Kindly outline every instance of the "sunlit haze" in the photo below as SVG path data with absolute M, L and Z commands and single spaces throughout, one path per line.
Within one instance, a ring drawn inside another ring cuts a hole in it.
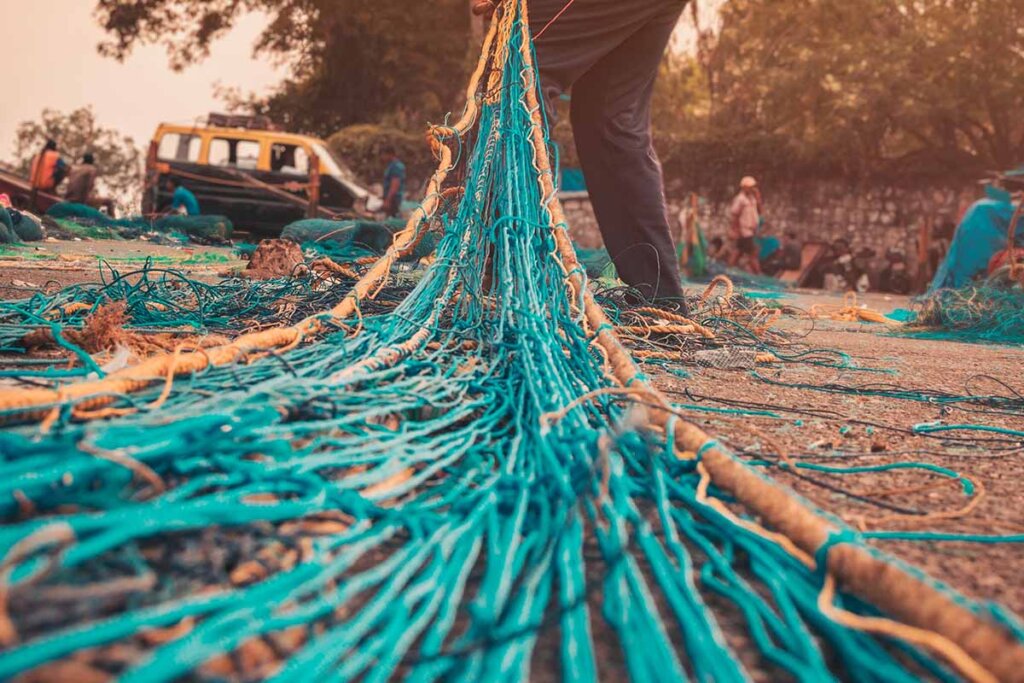
M 162 121 L 186 122 L 224 107 L 215 95 L 216 84 L 239 87 L 243 92 L 263 92 L 284 76 L 265 60 L 253 60 L 252 46 L 266 19 L 258 14 L 244 18 L 233 32 L 214 44 L 211 57 L 179 74 L 170 70 L 164 48 L 152 45 L 136 49 L 124 64 L 97 54 L 97 44 L 105 37 L 92 15 L 94 4 L 91 0 L 0 0 L 0 13 L 4 47 L 4 100 L 0 110 L 0 160 L 9 160 L 13 151 L 16 127 L 20 122 L 37 117 L 45 107 L 67 112 L 92 104 L 99 124 L 134 137 L 137 145 L 143 149 L 157 124 Z

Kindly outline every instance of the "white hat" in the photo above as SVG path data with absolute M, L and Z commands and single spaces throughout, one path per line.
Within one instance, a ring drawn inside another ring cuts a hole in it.
M 740 185 L 740 189 L 748 189 L 757 187 L 757 182 L 755 178 L 751 176 L 746 176 L 741 180 Z

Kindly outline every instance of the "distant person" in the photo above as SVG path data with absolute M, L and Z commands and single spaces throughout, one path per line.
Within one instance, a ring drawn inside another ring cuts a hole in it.
M 898 294 L 908 294 L 911 288 L 911 280 L 907 266 L 905 254 L 899 249 L 890 249 L 886 255 L 888 264 L 881 275 L 878 288 L 883 292 Z
M 854 276 L 854 258 L 850 244 L 846 239 L 838 238 L 832 243 L 829 255 L 823 269 L 823 288 L 830 291 L 850 291 L 855 285 L 856 280 Z
M 33 192 L 53 192 L 63 179 L 67 172 L 67 164 L 61 157 L 57 149 L 57 143 L 52 139 L 48 139 L 45 144 L 43 150 L 33 158 L 30 171 L 30 184 Z
M 72 166 L 67 179 L 67 185 L 64 192 L 65 200 L 71 202 L 99 208 L 106 208 L 108 214 L 114 216 L 114 203 L 112 199 L 99 197 L 95 192 L 98 170 L 95 164 L 95 159 L 93 153 L 87 153 L 83 155 L 81 163 Z
M 723 238 L 720 236 L 716 236 L 710 240 L 708 247 L 708 258 L 718 260 L 722 259 L 725 254 L 725 244 Z
M 848 290 L 854 290 L 860 293 L 865 293 L 877 287 L 877 282 L 873 280 L 871 275 L 872 265 L 877 255 L 874 249 L 867 247 L 863 247 L 854 254 L 850 271 L 847 278 L 847 286 Z
M 772 253 L 762 264 L 762 269 L 764 273 L 774 276 L 786 271 L 799 271 L 802 266 L 802 246 L 795 232 L 789 231 L 783 235 L 779 249 Z
M 397 217 L 400 213 L 404 199 L 406 179 L 406 167 L 394 150 L 388 150 L 389 162 L 384 173 L 383 186 L 383 196 L 384 204 L 383 209 L 387 217 Z
M 739 193 L 731 203 L 729 211 L 730 222 L 728 235 L 733 244 L 733 248 L 727 264 L 732 267 L 740 266 L 754 274 L 761 274 L 759 250 L 755 237 L 760 226 L 763 207 L 757 181 L 748 175 L 741 180 Z
M 929 273 L 933 275 L 938 269 L 948 253 L 954 236 L 956 232 L 956 224 L 949 220 L 946 220 L 933 229 L 931 242 L 928 255 Z
M 183 186 L 179 180 L 174 177 L 170 177 L 167 181 L 167 189 L 172 193 L 171 202 L 171 212 L 192 216 L 200 215 L 200 206 L 196 197 L 190 190 Z
M 785 233 L 781 250 L 782 262 L 782 270 L 800 270 L 803 264 L 803 247 L 796 233 L 791 230 Z

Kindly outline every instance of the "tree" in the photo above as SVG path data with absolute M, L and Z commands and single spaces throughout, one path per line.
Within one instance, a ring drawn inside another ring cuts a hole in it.
M 93 110 L 86 106 L 67 114 L 49 109 L 44 110 L 39 119 L 23 122 L 17 127 L 15 145 L 15 166 L 24 175 L 28 175 L 33 157 L 38 154 L 48 139 L 57 140 L 59 152 L 70 163 L 78 163 L 86 152 L 93 153 L 99 173 L 97 193 L 115 198 L 119 211 L 137 213 L 141 198 L 142 186 L 142 155 L 132 138 L 98 125 Z
M 270 97 L 248 97 L 241 102 L 248 109 L 269 115 L 287 128 L 326 136 L 346 126 L 361 123 L 382 123 L 422 131 L 427 120 L 437 120 L 456 105 L 467 75 L 470 24 L 467 0 L 374 0 L 170 0 L 97 0 L 96 17 L 110 37 L 100 47 L 101 53 L 123 60 L 137 44 L 159 44 L 166 47 L 172 68 L 181 69 L 208 56 L 211 44 L 230 30 L 239 17 L 252 12 L 264 12 L 270 19 L 254 50 L 289 65 L 292 73 Z
M 706 75 L 698 62 L 690 56 L 668 52 L 662 63 L 652 102 L 652 123 L 655 131 L 662 135 L 694 139 L 706 137 L 711 104 Z
M 799 144 L 804 152 L 819 163 L 839 167 L 846 175 L 863 176 L 878 173 L 921 173 L 929 168 L 974 173 L 987 167 L 1005 168 L 1024 160 L 1024 3 L 1018 0 L 732 0 L 723 7 L 722 29 L 709 63 L 712 94 L 711 127 L 735 135 L 780 135 Z

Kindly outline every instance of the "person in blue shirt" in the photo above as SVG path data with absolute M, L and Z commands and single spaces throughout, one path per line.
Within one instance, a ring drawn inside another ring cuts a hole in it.
M 182 185 L 177 178 L 172 177 L 167 180 L 167 188 L 172 194 L 171 211 L 179 213 L 183 212 L 187 215 L 192 216 L 200 215 L 200 208 L 199 203 L 196 197 L 192 192 Z
M 394 150 L 387 150 L 390 161 L 384 173 L 383 188 L 384 210 L 388 217 L 394 217 L 399 215 L 404 196 L 406 177 L 406 167 Z

